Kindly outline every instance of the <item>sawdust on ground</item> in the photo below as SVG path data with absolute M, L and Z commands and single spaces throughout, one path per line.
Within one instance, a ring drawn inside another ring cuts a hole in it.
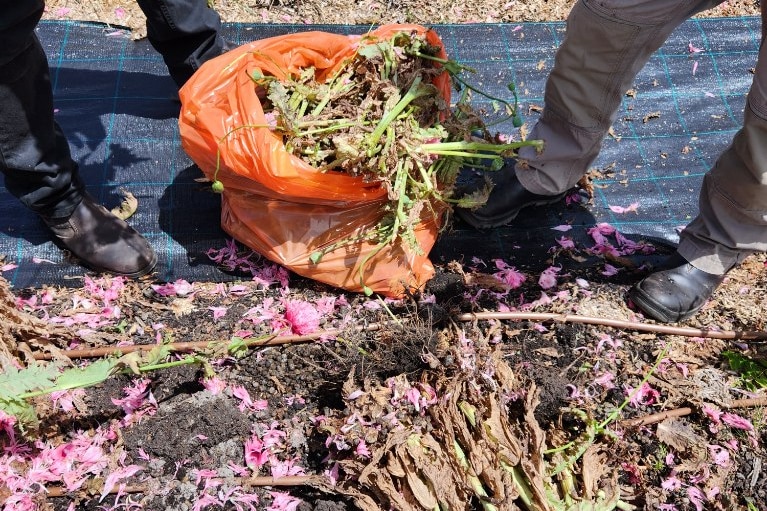
M 259 0 L 253 1 L 213 0 L 212 3 L 224 22 L 312 24 L 354 24 L 359 25 L 408 22 L 422 24 L 457 23 L 535 22 L 564 20 L 575 0 L 512 0 L 508 1 L 480 0 L 433 0 L 429 2 L 410 0 L 283 0 Z M 123 0 L 55 0 L 47 2 L 44 19 L 66 19 L 102 22 L 131 28 L 135 38 L 142 38 L 146 33 L 144 16 L 136 3 Z M 699 16 L 748 16 L 759 15 L 759 2 L 755 0 L 736 0 L 724 2 L 716 8 L 704 12 Z

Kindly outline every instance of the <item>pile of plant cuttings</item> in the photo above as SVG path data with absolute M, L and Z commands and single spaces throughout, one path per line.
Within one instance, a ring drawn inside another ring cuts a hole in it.
M 165 510 L 374 511 L 388 509 L 411 511 L 440 509 L 549 511 L 639 509 L 650 511 L 758 510 L 767 497 L 764 338 L 764 282 L 754 277 L 765 268 L 765 256 L 751 258 L 731 273 L 697 317 L 701 329 L 680 325 L 661 332 L 635 315 L 620 298 L 626 290 L 597 268 L 540 275 L 500 260 L 449 264 L 421 297 L 397 300 L 346 294 L 295 276 L 233 243 L 209 254 L 220 265 L 250 274 L 253 279 L 230 283 L 130 282 L 117 278 L 86 278 L 82 288 L 47 288 L 13 291 L 0 278 L 0 507 L 5 511 Z M 748 340 L 747 331 L 761 331 L 762 341 Z
M 499 346 L 493 348 L 462 332 L 456 332 L 459 345 L 449 345 L 443 337 L 434 353 L 427 353 L 436 369 L 424 372 L 413 382 L 404 373 L 388 379 L 385 383 L 367 381 L 360 385 L 350 378 L 343 387 L 346 408 L 343 414 L 322 418 L 317 429 L 328 435 L 331 455 L 338 465 L 340 474 L 335 490 L 351 497 L 361 510 L 397 509 L 403 511 L 480 508 L 486 511 L 504 510 L 549 511 L 569 509 L 635 509 L 621 499 L 617 469 L 604 464 L 603 449 L 586 436 L 576 439 L 565 449 L 551 449 L 552 454 L 543 456 L 559 438 L 546 434 L 534 414 L 539 396 L 535 383 L 514 373 L 507 363 Z M 354 455 L 361 447 L 370 455 L 364 458 Z M 449 361 L 449 367 L 437 361 Z
M 429 43 L 423 34 L 399 32 L 389 39 L 363 37 L 353 58 L 347 60 L 340 70 L 327 80 L 319 80 L 313 67 L 305 68 L 299 76 L 278 79 L 256 71 L 253 76 L 270 129 L 281 133 L 286 149 L 322 172 L 342 172 L 384 186 L 389 200 L 379 229 L 365 234 L 381 243 L 393 243 L 400 239 L 417 250 L 418 244 L 413 230 L 426 207 L 441 213 L 446 206 L 474 207 L 485 203 L 490 186 L 461 197 L 454 196 L 454 183 L 462 168 L 500 169 L 505 157 L 512 156 L 519 147 L 526 145 L 541 146 L 538 141 L 508 141 L 498 134 L 492 134 L 481 117 L 469 104 L 470 92 L 482 93 L 460 76 L 472 69 L 445 58 L 441 46 Z M 509 88 L 514 97 L 509 101 L 493 98 L 517 127 L 521 124 L 513 83 Z M 449 92 L 437 84 L 446 73 L 462 94 L 454 107 L 449 104 Z M 321 251 L 312 255 L 315 262 L 323 256 Z

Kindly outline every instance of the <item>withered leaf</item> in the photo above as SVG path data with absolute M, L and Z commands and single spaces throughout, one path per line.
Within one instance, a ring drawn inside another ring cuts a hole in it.
M 123 220 L 125 220 L 132 216 L 136 211 L 138 207 L 138 199 L 130 192 L 121 188 L 120 192 L 123 198 L 119 206 L 112 208 L 111 213 Z
M 688 423 L 680 419 L 672 418 L 659 423 L 656 430 L 656 434 L 659 440 L 680 452 L 687 452 L 691 447 L 704 445 L 705 441 L 696 433 Z

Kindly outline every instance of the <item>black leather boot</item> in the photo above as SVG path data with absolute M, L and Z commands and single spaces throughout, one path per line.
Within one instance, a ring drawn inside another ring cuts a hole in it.
M 682 321 L 694 315 L 706 302 L 724 279 L 724 275 L 711 274 L 698 269 L 693 266 L 678 253 L 674 253 L 664 264 L 667 269 L 656 272 L 648 276 L 631 288 L 629 295 L 630 300 L 647 316 L 658 321 L 666 323 Z
M 493 182 L 493 187 L 486 203 L 482 206 L 476 209 L 455 208 L 456 215 L 471 226 L 478 229 L 488 229 L 506 225 L 515 219 L 521 210 L 527 207 L 547 205 L 558 202 L 564 197 L 565 193 L 550 196 L 534 194 L 523 187 L 517 177 L 515 169 L 515 160 L 509 159 L 499 171 L 487 171 L 473 177 L 470 182 L 456 185 L 456 192 L 458 196 L 470 193 L 480 188 L 486 184 L 486 178 Z
M 85 196 L 69 217 L 59 218 L 41 217 L 54 234 L 57 244 L 68 250 L 81 261 L 83 265 L 95 271 L 133 278 L 137 278 L 147 274 L 153 270 L 157 261 L 157 256 L 145 238 L 124 221 L 94 202 L 91 197 Z

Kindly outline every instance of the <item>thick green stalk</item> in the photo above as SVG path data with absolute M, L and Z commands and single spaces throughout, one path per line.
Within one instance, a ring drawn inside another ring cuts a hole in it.
M 200 362 L 199 358 L 195 356 L 189 356 L 180 360 L 158 364 L 142 366 L 138 368 L 140 372 L 146 372 L 163 369 L 196 363 Z
M 358 123 L 355 121 L 349 121 L 347 122 L 339 122 L 338 124 L 321 128 L 318 128 L 295 133 L 295 138 L 299 137 L 304 136 L 330 132 L 341 130 L 349 127 L 356 126 Z
M 471 474 L 469 465 L 465 453 L 457 440 L 454 440 L 454 449 L 458 460 L 462 468 L 467 472 L 470 485 L 479 498 L 483 508 L 486 511 L 497 511 L 497 507 L 487 500 L 488 495 L 480 479 L 475 475 Z
M 513 142 L 502 144 L 497 144 L 484 142 L 466 141 L 441 142 L 422 144 L 417 148 L 419 152 L 433 153 L 438 151 L 449 150 L 478 151 L 489 151 L 495 153 L 499 153 L 527 146 L 540 147 L 544 144 L 539 140 L 526 140 L 524 141 Z
M 388 127 L 396 118 L 411 102 L 420 97 L 428 94 L 428 90 L 421 86 L 422 78 L 418 75 L 414 80 L 411 86 L 405 95 L 379 122 L 376 128 L 367 140 L 369 157 L 376 153 L 372 151 L 378 144 L 381 137 Z
M 512 476 L 512 479 L 522 501 L 528 510 L 533 511 L 538 510 L 534 503 L 534 497 L 524 473 L 518 466 L 513 466 L 501 460 L 501 465 L 504 470 Z

